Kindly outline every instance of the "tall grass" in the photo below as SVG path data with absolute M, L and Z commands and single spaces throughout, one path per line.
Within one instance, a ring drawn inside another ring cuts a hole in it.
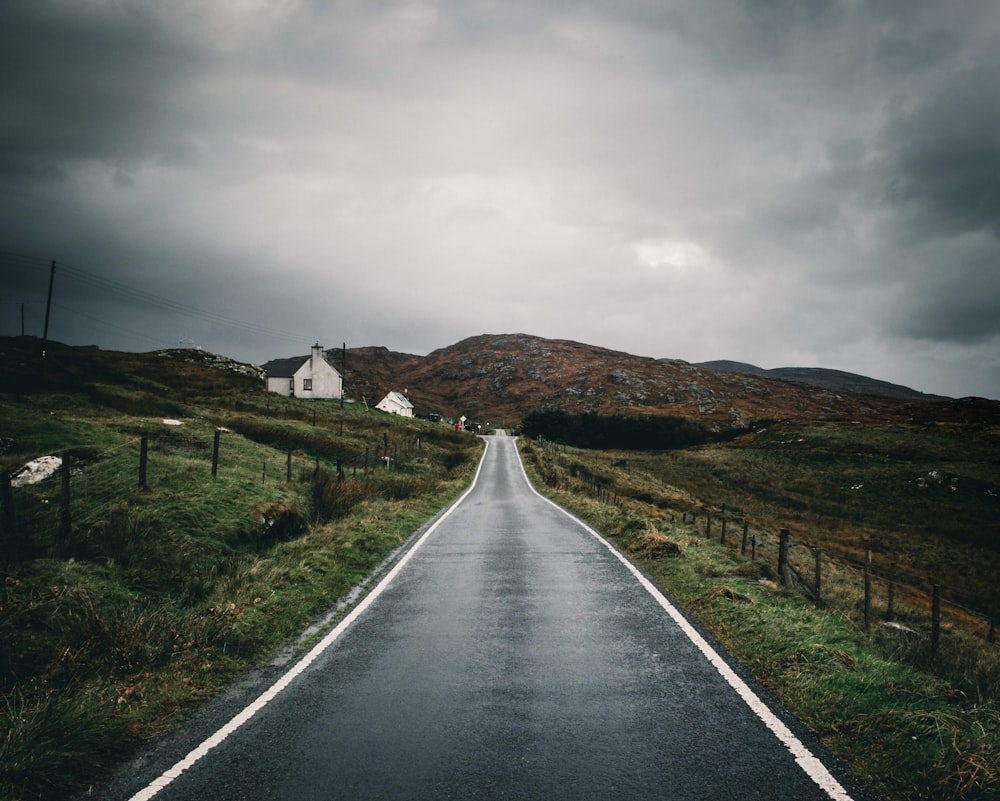
M 0 720 L 4 735 L 0 741 L 0 795 L 4 798 L 58 798 L 88 783 L 96 774 L 113 766 L 120 756 L 122 747 L 128 739 L 128 733 L 120 721 L 103 713 L 88 702 L 71 694 L 51 692 L 33 696 L 19 690 L 5 696 L 0 712 Z

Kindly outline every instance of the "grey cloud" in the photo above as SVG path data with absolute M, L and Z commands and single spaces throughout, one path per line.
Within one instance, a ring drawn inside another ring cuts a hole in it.
M 894 329 L 900 334 L 922 340 L 934 340 L 958 343 L 984 343 L 1000 335 L 1000 272 L 997 268 L 1000 257 L 1000 245 L 989 232 L 980 231 L 947 239 L 943 238 L 922 243 L 909 251 L 905 267 L 912 279 L 898 300 L 893 316 Z
M 183 140 L 175 99 L 178 89 L 196 73 L 200 57 L 180 38 L 141 6 L 17 0 L 4 8 L 5 21 L 0 36 L 0 73 L 5 76 L 0 86 L 4 109 L 0 122 L 0 167 L 8 177 L 59 178 L 67 161 L 91 159 L 125 164 L 157 152 L 167 154 Z
M 1000 235 L 1000 100 L 994 76 L 1000 73 L 1000 58 L 994 57 L 971 71 L 958 73 L 911 113 L 899 113 L 886 129 L 886 148 L 891 151 L 888 198 L 913 217 L 922 234 L 959 232 L 985 227 Z

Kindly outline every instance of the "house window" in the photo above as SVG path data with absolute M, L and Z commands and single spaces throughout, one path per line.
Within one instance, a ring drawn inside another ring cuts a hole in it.
M 303 379 L 303 391 L 312 391 L 312 379 Z

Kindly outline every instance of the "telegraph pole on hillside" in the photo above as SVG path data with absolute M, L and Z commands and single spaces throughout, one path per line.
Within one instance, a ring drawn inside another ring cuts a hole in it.
M 45 318 L 43 334 L 43 347 L 47 342 L 50 316 L 50 312 L 52 300 L 54 277 L 56 265 L 56 261 L 52 260 L 51 265 Z
M 48 333 L 53 289 L 56 261 L 53 259 L 51 263 L 50 276 L 43 334 L 42 349 L 41 355 L 42 361 L 42 367 L 44 370 L 48 337 Z
M 342 349 L 342 372 L 341 391 L 340 406 L 342 410 L 344 407 L 344 378 L 346 378 L 346 342 L 343 342 Z

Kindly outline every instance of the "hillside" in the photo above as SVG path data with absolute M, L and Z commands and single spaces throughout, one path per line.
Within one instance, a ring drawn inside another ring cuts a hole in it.
M 839 392 L 848 392 L 908 400 L 928 400 L 932 401 L 949 400 L 945 397 L 920 392 L 908 387 L 844 371 L 824 368 L 786 367 L 767 369 L 744 363 L 724 360 L 697 363 L 698 366 L 718 371 L 736 373 L 783 380 L 824 388 Z
M 875 421 L 893 419 L 948 420 L 958 422 L 995 420 L 1000 403 L 981 399 L 944 400 L 876 380 L 830 370 L 798 370 L 798 380 L 780 376 L 787 368 L 759 373 L 733 371 L 740 365 L 726 362 L 722 370 L 676 360 L 653 359 L 566 340 L 552 340 L 521 334 L 473 336 L 424 356 L 400 353 L 376 346 L 347 349 L 345 386 L 348 398 L 374 405 L 390 390 L 406 391 L 421 416 L 432 413 L 513 427 L 530 411 L 550 406 L 575 413 L 680 415 L 697 419 L 717 429 L 740 427 L 765 419 Z M 98 387 L 105 381 L 130 385 L 144 401 L 162 407 L 164 414 L 187 393 L 217 388 L 220 369 L 231 374 L 240 391 L 260 386 L 262 369 L 200 350 L 170 350 L 147 354 L 122 353 L 50 343 L 46 369 L 39 370 L 37 338 L 3 338 L 0 342 L 0 388 L 27 390 L 42 384 L 51 389 L 81 382 Z M 178 386 L 166 364 L 180 359 L 190 366 Z M 334 366 L 342 370 L 344 355 L 338 350 L 329 353 Z
M 422 356 L 394 353 L 383 348 L 348 349 L 345 385 L 349 394 L 376 403 L 388 390 L 407 390 L 419 413 L 435 412 L 454 417 L 464 415 L 477 421 L 514 423 L 534 409 L 551 405 L 568 411 L 610 414 L 665 414 L 695 417 L 719 428 L 738 427 L 766 418 L 872 420 L 906 414 L 914 398 L 888 397 L 810 385 L 774 377 L 742 374 L 681 362 L 648 358 L 565 340 L 552 340 L 521 334 L 475 336 Z

